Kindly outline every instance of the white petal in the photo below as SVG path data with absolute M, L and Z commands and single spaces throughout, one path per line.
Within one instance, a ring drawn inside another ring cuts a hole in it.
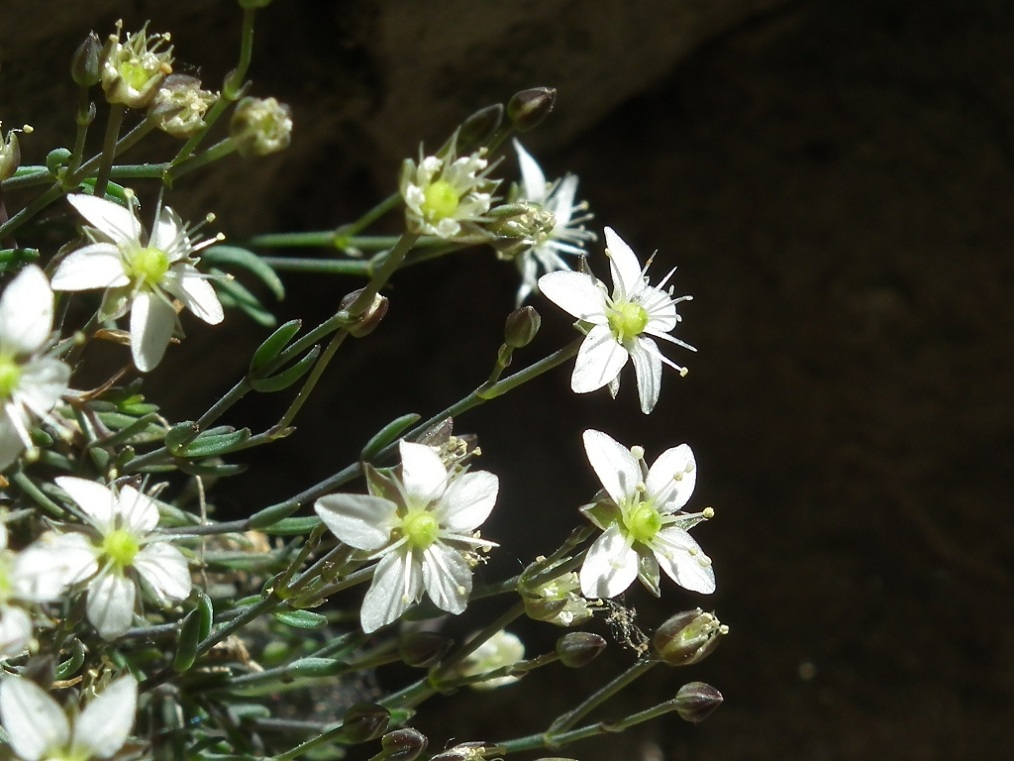
M 402 462 L 402 479 L 406 494 L 414 501 L 424 505 L 431 502 L 442 494 L 447 486 L 447 470 L 436 451 L 429 446 L 403 441 L 399 443 Z
M 117 500 L 110 488 L 91 480 L 68 476 L 63 476 L 55 479 L 58 486 L 66 492 L 91 520 L 93 525 L 105 534 L 114 527 L 115 519 L 118 512 Z
M 659 399 L 662 370 L 662 364 L 659 358 L 657 346 L 653 341 L 642 336 L 638 336 L 630 350 L 630 354 L 635 370 L 641 409 L 644 414 L 650 414 Z
M 664 572 L 679 585 L 688 590 L 706 594 L 714 592 L 716 587 L 714 571 L 709 557 L 705 555 L 696 541 L 686 532 L 674 526 L 669 526 L 660 530 L 651 543 L 655 556 Z
M 60 263 L 53 275 L 52 288 L 58 291 L 79 291 L 124 286 L 131 282 L 125 273 L 121 254 L 114 244 L 106 243 L 97 243 L 86 246 L 71 253 Z
M 538 281 L 538 288 L 545 297 L 576 318 L 599 325 L 606 323 L 606 294 L 597 279 L 585 273 L 566 271 L 556 271 L 542 276 Z
M 185 556 L 175 547 L 165 542 L 154 542 L 144 546 L 131 563 L 160 606 L 165 606 L 172 602 L 182 600 L 188 597 L 192 588 L 192 582 Z
M 32 620 L 26 611 L 18 607 L 10 606 L 1 606 L 0 611 L 0 661 L 20 655 L 26 651 L 32 637 Z
M 12 464 L 25 448 L 25 444 L 7 411 L 8 404 L 0 408 L 0 473 Z
M 26 761 L 39 761 L 47 751 L 59 751 L 67 748 L 70 738 L 70 728 L 62 708 L 48 694 L 32 681 L 18 676 L 5 676 L 0 685 L 0 715 L 11 747 L 18 756 Z
M 347 494 L 335 494 L 322 497 L 315 502 L 314 510 L 331 532 L 344 543 L 357 549 L 371 551 L 379 549 L 389 541 L 395 518 L 397 507 L 391 500 L 369 495 Z
M 0 298 L 0 348 L 12 354 L 28 354 L 36 352 L 44 343 L 52 330 L 53 314 L 53 295 L 46 277 L 37 265 L 27 265 L 7 287 Z
M 173 308 L 155 294 L 150 292 L 142 292 L 137 294 L 132 303 L 130 325 L 132 355 L 136 367 L 143 372 L 147 372 L 155 368 L 163 357 L 170 341 L 176 322 L 176 314 Z
M 159 510 L 154 500 L 130 486 L 123 486 L 120 491 L 116 502 L 115 509 L 121 520 L 123 527 L 129 529 L 133 534 L 145 535 L 151 532 L 159 523 Z
M 369 633 L 397 620 L 410 604 L 421 598 L 423 590 L 423 583 L 421 570 L 415 562 L 410 551 L 397 551 L 385 555 L 378 563 L 371 586 L 365 597 L 361 611 L 361 624 L 364 632 Z
M 169 207 L 163 207 L 156 221 L 149 241 L 149 245 L 166 253 L 171 263 L 189 256 L 192 252 L 192 248 L 186 236 L 184 223 L 177 213 Z
M 471 568 L 461 553 L 439 542 L 434 542 L 424 552 L 424 559 L 422 567 L 422 574 L 427 593 L 437 607 L 453 614 L 460 614 L 465 610 L 472 587 Z
M 638 298 L 638 303 L 645 309 L 649 316 L 649 320 L 644 332 L 659 334 L 668 333 L 676 327 L 678 320 L 675 302 L 669 294 L 662 290 L 654 287 L 644 287 Z
M 21 368 L 21 375 L 17 392 L 18 400 L 38 417 L 42 417 L 49 413 L 67 391 L 71 372 L 70 367 L 62 361 L 48 357 L 37 357 L 23 364 Z
M 578 184 L 578 177 L 569 173 L 560 182 L 552 196 L 549 205 L 553 212 L 557 222 L 554 227 L 554 234 L 558 234 L 566 229 L 569 224 L 574 208 L 574 199 L 576 195 Z
M 133 582 L 125 577 L 111 572 L 102 573 L 89 586 L 87 597 L 87 617 L 105 640 L 113 640 L 127 631 L 132 626 L 135 596 L 135 587 Z
M 686 505 L 694 489 L 696 481 L 696 465 L 693 453 L 689 445 L 684 444 L 667 450 L 660 455 L 651 466 L 646 481 L 647 492 L 660 510 L 667 513 L 674 512 Z
M 615 380 L 626 363 L 629 355 L 627 349 L 617 342 L 607 325 L 597 325 L 591 329 L 579 348 L 571 380 L 572 390 L 576 393 L 587 393 L 598 389 Z
M 535 203 L 544 203 L 546 196 L 547 185 L 545 176 L 535 159 L 523 148 L 518 140 L 514 139 L 513 143 L 518 156 L 518 162 L 522 177 L 522 183 L 524 198 Z
M 636 551 L 626 544 L 617 524 L 613 524 L 589 548 L 580 572 L 582 593 L 588 598 L 612 598 L 626 590 L 638 575 L 638 557 Z
M 73 745 L 75 749 L 86 749 L 90 752 L 89 756 L 108 758 L 115 754 L 124 744 L 134 724 L 136 710 L 138 685 L 135 678 L 129 674 L 111 683 L 102 693 L 92 700 L 76 720 L 73 732 Z
M 117 203 L 93 196 L 80 194 L 67 196 L 68 202 L 92 225 L 115 242 L 139 241 L 141 230 L 140 224 L 132 212 Z
M 12 582 L 18 599 L 45 602 L 58 600 L 66 588 L 92 576 L 99 569 L 96 558 L 97 550 L 83 534 L 74 533 L 62 534 L 47 532 L 19 554 L 14 569 Z
M 463 473 L 452 481 L 440 502 L 433 510 L 441 526 L 455 532 L 469 532 L 480 526 L 488 517 L 495 504 L 498 492 L 498 479 L 496 475 L 485 471 Z
M 612 228 L 606 227 L 604 231 L 606 240 L 606 251 L 609 256 L 613 280 L 614 300 L 619 295 L 624 302 L 640 291 L 643 286 L 643 275 L 641 265 L 633 251 L 615 232 Z
M 604 433 L 590 428 L 583 433 L 583 440 L 588 459 L 605 490 L 617 505 L 621 505 L 635 495 L 641 476 L 640 466 L 629 450 Z
M 212 285 L 191 264 L 177 264 L 167 274 L 161 285 L 174 296 L 180 299 L 193 314 L 206 323 L 214 325 L 219 324 L 224 318 L 223 308 Z

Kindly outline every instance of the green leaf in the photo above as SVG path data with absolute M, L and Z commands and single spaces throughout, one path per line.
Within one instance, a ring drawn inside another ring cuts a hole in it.
M 223 271 L 213 268 L 209 273 L 222 276 L 211 280 L 218 291 L 219 299 L 225 307 L 237 307 L 256 322 L 266 327 L 273 327 L 276 323 L 276 318 L 264 307 L 256 296 L 244 286 L 235 280 L 227 279 Z
M 301 629 L 318 629 L 324 627 L 328 622 L 327 616 L 308 610 L 301 609 L 299 610 L 288 610 L 278 611 L 273 614 L 273 617 L 280 622 L 291 627 Z
M 256 375 L 277 358 L 279 353 L 284 349 L 299 330 L 302 324 L 301 320 L 295 319 L 285 323 L 273 332 L 256 350 L 250 364 L 250 374 Z
M 397 440 L 403 432 L 420 420 L 421 416 L 415 412 L 400 416 L 386 425 L 369 440 L 361 452 L 361 459 L 369 460 L 376 456 L 379 452 Z
M 189 670 L 196 659 L 197 647 L 201 639 L 200 634 L 202 626 L 202 615 L 200 609 L 195 608 L 187 614 L 183 621 L 179 634 L 176 651 L 173 662 L 173 668 L 178 674 Z
M 321 524 L 320 519 L 315 516 L 306 516 L 304 517 L 294 517 L 286 518 L 263 530 L 267 534 L 279 536 L 295 536 L 308 534 Z
M 217 433 L 212 430 L 203 432 L 191 442 L 181 447 L 175 454 L 180 457 L 193 458 L 199 458 L 219 456 L 240 448 L 251 436 L 250 428 L 243 428 L 238 430 Z
M 207 263 L 220 266 L 231 265 L 247 270 L 256 276 L 268 287 L 278 300 L 283 300 L 285 296 L 284 285 L 274 270 L 259 257 L 256 253 L 240 247 L 231 245 L 216 245 L 205 250 L 202 255 L 202 259 Z
M 171 454 L 175 455 L 179 454 L 183 446 L 199 432 L 196 421 L 183 421 L 172 426 L 166 434 L 164 441 L 166 448 Z
M 305 657 L 292 662 L 286 669 L 290 676 L 299 677 L 327 677 L 337 675 L 348 669 L 346 664 L 336 659 L 325 658 Z
M 261 393 L 270 393 L 283 390 L 294 384 L 308 372 L 312 367 L 320 353 L 320 346 L 313 346 L 300 360 L 290 367 L 272 376 L 265 378 L 256 378 L 248 377 L 248 381 L 253 389 Z

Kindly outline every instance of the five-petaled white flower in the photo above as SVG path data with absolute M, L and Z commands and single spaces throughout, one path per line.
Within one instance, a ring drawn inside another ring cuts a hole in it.
M 587 274 L 575 272 L 553 272 L 539 278 L 538 287 L 546 297 L 590 327 L 578 353 L 572 377 L 572 389 L 577 393 L 591 392 L 607 385 L 614 398 L 619 388 L 621 371 L 629 359 L 634 363 L 641 409 L 646 414 L 651 412 L 658 400 L 663 362 L 685 375 L 686 371 L 661 354 L 653 338 L 658 338 L 694 351 L 691 346 L 669 334 L 681 319 L 676 310 L 676 303 L 691 299 L 690 295 L 673 298 L 671 287 L 664 291 L 665 284 L 676 270 L 671 271 L 657 286 L 650 286 L 636 255 L 612 229 L 607 227 L 605 234 L 613 284 L 612 295 L 601 281 Z
M 46 419 L 67 388 L 71 373 L 69 366 L 60 360 L 38 355 L 50 338 L 53 320 L 53 294 L 42 270 L 34 265 L 27 265 L 7 287 L 0 298 L 0 471 L 10 465 L 24 449 L 32 446 L 29 427 L 33 417 Z
M 372 632 L 396 620 L 411 604 L 421 600 L 424 590 L 436 606 L 455 615 L 464 611 L 472 588 L 472 571 L 476 548 L 494 548 L 495 543 L 481 539 L 476 531 L 491 513 L 498 491 L 498 477 L 488 472 L 449 472 L 436 451 L 428 446 L 401 441 L 401 474 L 388 476 L 368 468 L 369 495 L 335 494 L 321 497 L 314 506 L 319 517 L 341 541 L 379 561 L 360 613 L 364 632 Z
M 637 577 L 655 596 L 659 596 L 659 566 L 675 582 L 688 590 L 709 594 L 715 590 L 715 575 L 710 560 L 687 530 L 714 514 L 710 507 L 699 513 L 685 513 L 681 510 L 691 496 L 696 480 L 695 461 L 690 447 L 684 444 L 664 451 L 648 469 L 641 448 L 627 449 L 604 433 L 588 429 L 583 436 L 587 456 L 606 492 L 593 504 L 583 506 L 582 511 L 602 532 L 589 549 L 580 572 L 582 591 L 587 597 L 612 598 L 624 591 Z
M 138 683 L 132 675 L 126 675 L 112 682 L 79 713 L 71 710 L 70 715 L 43 689 L 27 678 L 16 676 L 5 676 L 0 686 L 0 715 L 10 746 L 20 759 L 27 761 L 88 761 L 93 758 L 108 759 L 123 747 L 134 725 L 137 701 Z
M 459 238 L 466 232 L 477 233 L 485 237 L 475 224 L 486 219 L 498 181 L 489 179 L 486 174 L 491 169 L 482 149 L 466 156 L 456 157 L 456 136 L 443 156 L 423 156 L 421 148 L 418 164 L 410 159 L 404 160 L 400 176 L 400 192 L 406 206 L 406 220 L 408 229 L 412 232 L 436 236 L 447 240 Z
M 94 541 L 81 533 L 47 533 L 19 554 L 17 567 L 26 597 L 42 601 L 53 598 L 53 592 L 87 580 L 87 617 L 104 639 L 112 640 L 126 632 L 133 623 L 137 585 L 139 581 L 161 607 L 190 595 L 192 584 L 186 560 L 181 551 L 153 533 L 159 521 L 159 513 L 155 500 L 126 484 L 116 492 L 105 486 L 89 480 L 73 477 L 59 477 L 55 481 L 81 509 L 94 534 Z
M 553 226 L 538 240 L 534 240 L 531 248 L 515 258 L 522 277 L 516 301 L 519 307 L 536 287 L 540 272 L 547 273 L 559 270 L 571 270 L 563 254 L 581 255 L 585 244 L 596 239 L 596 235 L 582 225 L 592 217 L 589 213 L 575 216 L 576 212 L 585 212 L 588 206 L 583 202 L 575 204 L 578 181 L 577 175 L 569 174 L 553 183 L 548 183 L 539 164 L 515 138 L 514 145 L 517 154 L 522 180 L 518 199 L 538 206 L 553 214 Z
M 106 290 L 98 316 L 103 320 L 117 319 L 130 311 L 130 330 L 132 354 L 135 365 L 143 372 L 151 371 L 162 359 L 178 322 L 174 297 L 206 324 L 219 324 L 223 318 L 222 305 L 207 278 L 196 270 L 193 254 L 215 239 L 195 246 L 179 216 L 170 207 L 161 207 L 151 235 L 147 236 L 132 210 L 111 201 L 86 195 L 70 195 L 67 199 L 92 226 L 84 229 L 91 243 L 71 253 L 58 266 L 52 278 L 52 289 L 60 291 Z

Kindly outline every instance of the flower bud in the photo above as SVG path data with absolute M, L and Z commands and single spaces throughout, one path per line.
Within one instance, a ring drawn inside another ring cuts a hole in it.
M 90 87 L 98 83 L 101 79 L 102 71 L 100 54 L 102 49 L 102 45 L 96 33 L 91 31 L 83 42 L 79 45 L 72 58 L 71 65 L 71 74 L 75 83 L 82 87 Z
M 504 109 L 501 104 L 495 104 L 479 110 L 472 114 L 461 124 L 457 136 L 457 147 L 460 152 L 470 151 L 483 145 L 496 133 L 503 121 Z
M 517 132 L 526 132 L 538 126 L 552 110 L 554 106 L 557 92 L 554 88 L 537 87 L 518 92 L 510 100 L 507 106 L 507 114 Z
M 548 240 L 551 236 L 557 222 L 555 214 L 545 207 L 525 201 L 520 201 L 494 207 L 489 213 L 491 220 L 486 226 L 486 230 L 496 236 L 491 244 L 501 260 L 511 260 Z
M 601 636 L 586 632 L 571 632 L 558 639 L 555 649 L 563 665 L 570 668 L 580 668 L 586 665 L 596 658 L 605 648 L 607 644 L 606 640 Z
M 395 730 L 384 735 L 381 739 L 381 744 L 383 751 L 383 757 L 388 761 L 414 761 L 426 748 L 428 744 L 427 738 L 415 729 L 408 727 Z
M 453 645 L 453 640 L 434 632 L 420 631 L 408 634 L 404 637 L 399 645 L 399 653 L 403 662 L 412 667 L 428 668 L 438 663 Z
M 108 102 L 138 109 L 146 108 L 151 102 L 167 75 L 172 72 L 172 46 L 160 49 L 171 40 L 169 34 L 155 34 L 148 38 L 147 23 L 138 33 L 128 34 L 125 42 L 120 42 L 121 20 L 117 25 L 116 33 L 110 36 L 102 50 L 102 62 L 101 83 Z
M 384 707 L 370 703 L 359 703 L 350 707 L 346 712 L 342 721 L 342 734 L 346 741 L 355 744 L 365 742 L 377 738 L 385 732 L 390 719 L 390 713 Z
M 516 664 L 524 658 L 524 643 L 515 635 L 501 630 L 485 641 L 464 659 L 458 670 L 459 676 L 480 676 Z M 498 688 L 518 681 L 518 676 L 502 676 L 472 683 L 473 688 L 482 690 Z
M 707 613 L 698 608 L 677 614 L 669 619 L 658 628 L 651 641 L 657 656 L 668 664 L 674 666 L 685 666 L 699 662 L 709 655 L 717 646 L 722 636 L 728 633 L 729 628 L 721 623 L 712 613 Z
M 352 337 L 363 337 L 373 332 L 378 326 L 386 314 L 389 306 L 388 298 L 379 294 L 375 294 L 371 305 L 358 315 L 354 315 L 357 321 L 345 328 Z M 353 305 L 364 289 L 358 289 L 343 297 L 340 303 L 340 309 L 345 310 Z
M 708 717 L 723 701 L 723 697 L 717 689 L 706 683 L 700 682 L 691 682 L 682 686 L 678 691 L 675 699 L 676 703 L 676 711 L 683 720 L 694 723 L 698 723 Z
M 479 741 L 472 741 L 458 744 L 447 750 L 431 757 L 430 761 L 478 761 L 489 756 L 503 755 L 504 748 Z
M 281 151 L 287 147 L 291 140 L 292 123 L 291 110 L 287 105 L 279 103 L 275 98 L 260 99 L 247 96 L 243 98 L 236 106 L 230 122 L 230 135 L 235 142 L 241 156 L 262 156 Z
M 580 625 L 593 616 L 592 605 L 580 593 L 580 582 L 577 573 L 571 572 L 556 577 L 537 586 L 533 586 L 525 580 L 518 588 L 524 602 L 526 615 L 532 619 L 546 622 L 563 627 Z M 566 558 L 540 570 L 548 570 L 570 559 Z M 524 575 L 530 572 L 530 567 Z
M 505 324 L 504 339 L 507 346 L 517 349 L 527 346 L 535 337 L 541 326 L 541 316 L 532 306 L 526 306 L 512 312 L 508 317 Z
M 158 128 L 175 137 L 183 139 L 189 138 L 206 127 L 203 117 L 207 110 L 218 98 L 218 94 L 201 89 L 201 81 L 195 77 L 179 74 L 172 74 L 167 77 L 155 96 L 148 110 L 149 116 L 157 120 Z

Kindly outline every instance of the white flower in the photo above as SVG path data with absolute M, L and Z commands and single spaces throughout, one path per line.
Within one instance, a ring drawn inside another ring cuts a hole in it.
M 52 599 L 52 590 L 65 588 L 87 579 L 87 617 L 104 639 L 112 640 L 126 632 L 133 623 L 137 582 L 141 582 L 160 606 L 184 599 L 190 594 L 192 584 L 186 560 L 180 550 L 157 537 L 153 532 L 160 518 L 155 501 L 131 486 L 124 486 L 117 492 L 93 481 L 72 477 L 59 477 L 56 482 L 82 510 L 85 518 L 97 535 L 97 544 L 78 533 L 46 534 L 19 555 L 18 569 L 26 595 L 35 595 L 39 600 Z
M 458 670 L 459 675 L 466 677 L 483 675 L 516 664 L 524 658 L 525 648 L 520 638 L 501 629 L 469 654 L 461 664 Z M 508 685 L 518 681 L 521 677 L 508 675 L 471 683 L 471 687 L 478 690 L 488 690 Z
M 654 595 L 659 596 L 659 566 L 675 582 L 688 590 L 709 594 L 715 590 L 715 577 L 710 560 L 687 530 L 714 514 L 710 507 L 701 513 L 685 513 L 681 511 L 692 493 L 696 479 L 695 461 L 690 447 L 684 444 L 664 451 L 648 469 L 643 460 L 643 451 L 639 447 L 629 450 L 604 433 L 587 429 L 583 437 L 588 458 L 608 496 L 582 508 L 582 512 L 604 533 L 589 548 L 580 572 L 582 591 L 587 597 L 612 598 L 624 591 L 637 577 Z
M 538 240 L 532 241 L 532 247 L 515 259 L 521 273 L 522 281 L 517 297 L 517 306 L 521 305 L 536 286 L 540 271 L 546 273 L 561 270 L 571 270 L 562 254 L 581 255 L 584 251 L 584 245 L 596 238 L 595 234 L 584 227 L 582 223 L 592 218 L 590 214 L 575 216 L 575 212 L 584 212 L 588 206 L 583 202 L 574 204 L 579 179 L 572 173 L 553 183 L 547 182 L 542 168 L 515 138 L 514 142 L 522 177 L 519 200 L 536 205 L 552 213 L 554 219 L 553 226 Z
M 109 759 L 122 748 L 134 724 L 137 699 L 137 682 L 133 676 L 127 675 L 112 682 L 78 714 L 72 711 L 69 718 L 63 708 L 45 691 L 29 679 L 16 676 L 5 676 L 0 686 L 0 715 L 11 748 L 23 761 L 87 761 L 94 758 Z
M 436 606 L 455 615 L 464 611 L 471 591 L 475 548 L 493 548 L 496 544 L 479 538 L 475 529 L 485 521 L 494 506 L 498 490 L 498 477 L 485 471 L 449 473 L 436 451 L 428 446 L 401 441 L 400 448 L 402 461 L 400 476 L 384 476 L 371 469 L 368 481 L 370 495 L 334 494 L 318 499 L 314 510 L 329 529 L 344 543 L 369 553 L 369 559 L 380 559 L 360 612 L 363 631 L 371 632 L 396 620 L 413 603 L 421 600 L 424 590 Z
M 653 338 L 658 338 L 694 351 L 691 346 L 669 334 L 681 319 L 676 310 L 676 304 L 692 297 L 673 297 L 671 286 L 667 292 L 664 288 L 675 268 L 656 286 L 649 285 L 636 255 L 612 229 L 607 227 L 605 234 L 613 284 L 611 296 L 603 283 L 587 274 L 574 272 L 553 272 L 539 278 L 538 287 L 546 297 L 590 327 L 579 351 L 572 377 L 572 390 L 578 393 L 590 392 L 607 385 L 614 398 L 619 388 L 620 372 L 630 358 L 634 363 L 641 409 L 646 414 L 651 412 L 658 400 L 663 362 L 685 375 L 687 371 L 661 354 Z
M 487 179 L 486 174 L 490 167 L 483 150 L 458 158 L 454 141 L 444 156 L 423 156 L 421 151 L 418 165 L 409 158 L 404 161 L 400 177 L 400 192 L 406 205 L 406 220 L 408 229 L 415 233 L 432 235 L 445 239 L 459 238 L 463 231 L 463 223 L 475 229 L 475 222 L 485 221 L 498 181 Z
M 117 319 L 130 311 L 131 348 L 135 365 L 143 372 L 151 371 L 161 360 L 179 321 L 173 297 L 206 323 L 217 324 L 223 320 L 222 307 L 212 285 L 196 269 L 193 254 L 211 241 L 194 246 L 182 221 L 171 208 L 161 207 L 151 236 L 146 235 L 132 210 L 111 201 L 86 195 L 70 195 L 67 200 L 93 226 L 84 229 L 92 243 L 71 253 L 60 263 L 52 279 L 53 290 L 63 291 L 106 289 L 99 315 L 102 320 Z
M 27 265 L 7 287 L 0 298 L 0 470 L 7 468 L 24 449 L 32 446 L 29 428 L 32 418 L 48 419 L 49 414 L 67 389 L 71 372 L 69 366 L 59 360 L 38 355 L 51 336 L 53 318 L 53 294 L 42 270 L 34 265 Z
M 8 534 L 5 524 L 0 523 L 0 661 L 19 655 L 27 649 L 32 639 L 32 619 L 25 610 L 13 603 L 16 596 L 14 570 L 16 554 L 7 548 Z

